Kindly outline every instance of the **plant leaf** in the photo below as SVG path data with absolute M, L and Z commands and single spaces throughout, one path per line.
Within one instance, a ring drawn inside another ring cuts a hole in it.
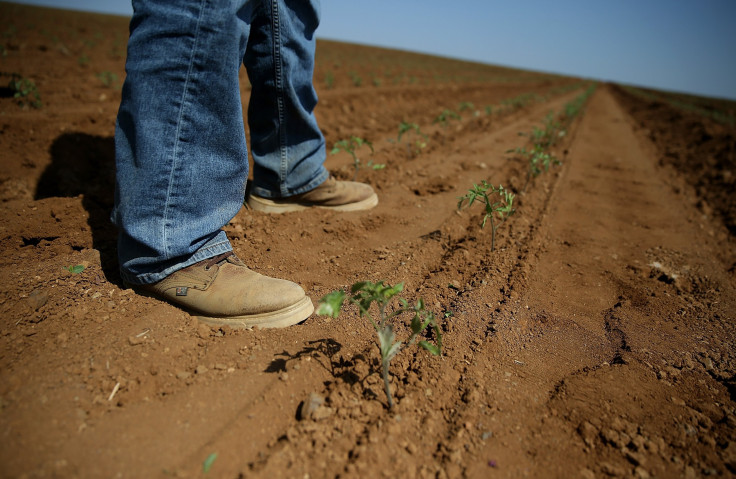
M 432 354 L 438 357 L 441 353 L 441 351 L 439 347 L 430 343 L 426 341 L 420 341 L 418 344 L 423 348 L 427 350 Z
M 346 292 L 339 290 L 327 294 L 321 300 L 320 298 L 317 314 L 330 316 L 333 318 L 337 318 L 346 297 Z
M 212 453 L 205 459 L 202 466 L 203 472 L 204 474 L 208 473 L 217 457 L 217 453 Z
M 83 265 L 73 265 L 75 266 L 70 266 L 66 267 L 67 270 L 73 274 L 78 274 L 85 270 L 85 266 Z

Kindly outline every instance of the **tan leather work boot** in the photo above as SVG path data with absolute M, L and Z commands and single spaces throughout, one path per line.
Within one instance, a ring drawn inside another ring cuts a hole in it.
M 249 329 L 255 326 L 266 328 L 278 328 L 297 324 L 310 316 L 314 309 L 311 300 L 300 286 L 290 281 L 266 277 L 249 269 L 234 253 L 230 252 L 197 263 L 173 273 L 161 281 L 150 285 L 136 286 L 139 290 L 192 311 L 203 323 Z
M 315 189 L 301 194 L 283 198 L 270 199 L 251 194 L 247 200 L 247 205 L 254 210 L 267 213 L 282 213 L 302 210 L 314 207 L 342 211 L 353 211 L 370 209 L 378 204 L 378 198 L 372 187 L 364 183 L 336 180 L 333 176 L 328 179 Z

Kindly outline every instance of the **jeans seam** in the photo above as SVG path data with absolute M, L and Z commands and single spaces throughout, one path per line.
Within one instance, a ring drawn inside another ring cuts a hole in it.
M 281 39 L 279 9 L 279 1 L 271 1 L 272 17 L 273 50 L 275 74 L 275 81 L 277 93 L 277 101 L 279 137 L 280 163 L 279 175 L 280 189 L 282 195 L 286 194 L 286 180 L 288 161 L 285 121 L 284 106 L 284 102 L 283 71 L 281 45 Z
M 177 120 L 176 133 L 174 137 L 174 144 L 172 150 L 172 162 L 166 195 L 166 203 L 164 209 L 164 220 L 162 226 L 162 236 L 164 245 L 168 245 L 167 230 L 169 226 L 169 212 L 171 204 L 172 190 L 175 180 L 175 176 L 179 163 L 179 145 L 181 138 L 182 125 L 184 121 L 185 111 L 188 105 L 189 90 L 192 74 L 195 55 L 196 57 L 199 40 L 200 27 L 206 5 L 206 1 L 202 1 L 197 20 L 194 35 L 194 39 L 181 99 L 179 112 Z M 165 246 L 164 258 L 170 259 L 168 246 Z

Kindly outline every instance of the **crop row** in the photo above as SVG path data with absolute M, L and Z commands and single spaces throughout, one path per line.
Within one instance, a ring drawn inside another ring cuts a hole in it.
M 353 284 L 349 291 L 338 290 L 327 294 L 319 301 L 318 314 L 338 317 L 346 301 L 357 306 L 360 317 L 366 317 L 375 329 L 381 358 L 381 370 L 388 407 L 394 406 L 389 378 L 389 363 L 401 350 L 416 344 L 435 355 L 442 355 L 442 340 L 441 329 L 434 314 L 426 308 L 421 297 L 414 306 L 397 296 L 403 289 L 403 282 L 394 286 L 379 282 L 359 281 Z M 535 127 L 531 133 L 521 135 L 528 138 L 533 154 L 529 155 L 529 175 L 526 187 L 532 178 L 548 170 L 551 163 L 560 164 L 552 155 L 551 148 L 565 135 L 595 89 L 595 83 L 565 105 L 561 111 L 547 115 L 543 122 L 543 128 Z M 467 194 L 459 198 L 457 208 L 469 207 L 476 203 L 483 205 L 485 211 L 480 228 L 491 222 L 491 252 L 495 247 L 496 228 L 516 212 L 513 201 L 517 194 L 501 185 L 495 186 L 484 179 L 478 184 L 474 184 Z M 407 146 L 412 152 L 414 147 L 420 150 L 427 137 L 416 123 L 401 122 L 396 143 L 400 143 L 404 135 L 413 135 Z M 361 164 L 354 150 L 366 145 L 373 151 L 372 143 L 354 136 L 336 143 L 333 152 L 346 151 L 354 157 L 356 177 Z M 392 321 L 401 317 L 409 318 L 410 335 L 404 342 L 396 338 Z M 534 95 L 522 95 L 501 103 L 509 109 L 517 109 L 533 101 L 542 101 L 542 97 Z M 460 120 L 460 113 L 445 109 L 434 122 L 445 126 L 449 121 Z M 460 103 L 458 111 L 473 111 L 475 116 L 480 114 L 470 103 Z M 433 341 L 417 339 L 426 331 L 431 331 Z M 391 308 L 390 303 L 397 297 L 400 306 Z M 526 149 L 518 149 L 513 151 L 526 153 Z M 493 108 L 486 113 L 493 113 Z M 548 163 L 544 158 L 551 159 Z

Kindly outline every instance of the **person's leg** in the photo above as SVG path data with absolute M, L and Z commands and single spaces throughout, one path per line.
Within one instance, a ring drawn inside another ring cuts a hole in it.
M 179 269 L 232 249 L 221 229 L 241 208 L 247 174 L 246 147 L 238 82 L 238 72 L 247 37 L 247 24 L 239 20 L 233 2 L 134 0 L 125 79 L 115 133 L 117 184 L 113 220 L 119 229 L 119 258 L 123 280 L 132 284 L 151 284 Z
M 366 210 L 376 205 L 379 200 L 370 185 L 355 182 L 337 181 L 330 177 L 323 165 L 326 158 L 325 141 L 314 115 L 317 98 L 312 82 L 314 69 L 315 31 L 319 23 L 319 0 L 266 0 L 256 12 L 244 60 L 252 85 L 248 116 L 251 135 L 251 148 L 254 160 L 254 180 L 247 203 L 252 209 L 268 213 L 281 213 L 315 207 L 343 211 Z
M 222 228 L 242 207 L 247 168 L 246 147 L 238 81 L 238 72 L 246 47 L 253 6 L 259 2 L 246 0 L 187 0 L 167 1 L 135 1 L 126 66 L 127 73 L 116 128 L 116 198 L 112 218 L 119 229 L 118 251 L 122 278 L 142 292 L 162 298 L 197 313 L 204 322 L 241 327 L 279 327 L 291 325 L 306 319 L 313 311 L 312 303 L 299 286 L 292 282 L 265 277 L 250 270 L 235 256 Z
M 326 155 L 325 142 L 313 112 L 318 100 L 312 84 L 315 48 L 315 31 L 319 23 L 319 2 L 315 0 L 264 0 L 255 12 L 246 53 L 243 59 L 252 87 L 248 112 L 248 119 L 251 136 L 251 151 L 254 161 L 252 192 L 259 196 L 269 198 L 287 197 L 312 190 L 325 181 L 329 175 L 323 165 Z

